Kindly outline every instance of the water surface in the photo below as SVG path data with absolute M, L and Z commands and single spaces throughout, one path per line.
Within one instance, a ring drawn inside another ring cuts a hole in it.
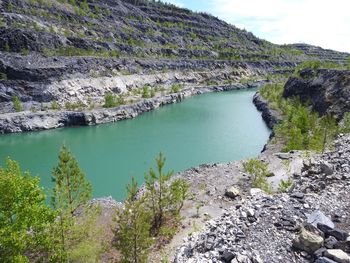
M 95 198 L 109 195 L 121 201 L 125 196 L 125 187 L 133 175 L 142 184 L 145 170 L 154 165 L 154 158 L 161 150 L 167 158 L 166 167 L 177 172 L 203 163 L 226 162 L 257 156 L 269 137 L 269 131 L 252 102 L 252 97 L 256 90 L 242 90 L 229 92 L 205 94 L 187 99 L 180 103 L 166 106 L 151 112 L 146 113 L 132 120 L 124 121 L 92 127 L 66 128 L 47 131 L 0 136 L 0 163 L 8 156 L 20 162 L 21 167 L 40 177 L 42 185 L 47 189 L 52 186 L 50 180 L 52 168 L 58 163 L 57 157 L 60 146 L 64 143 L 69 146 L 82 168 L 93 185 Z

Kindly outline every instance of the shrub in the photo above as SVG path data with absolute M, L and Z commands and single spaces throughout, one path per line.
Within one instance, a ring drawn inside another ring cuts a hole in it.
M 142 90 L 142 98 L 150 98 L 150 88 L 148 86 L 144 86 Z
M 293 181 L 290 179 L 285 180 L 281 179 L 281 180 L 278 187 L 279 192 L 285 192 L 293 185 Z
M 108 108 L 115 107 L 116 105 L 115 96 L 111 93 L 106 93 L 104 99 L 105 99 L 105 103 L 104 103 L 103 107 Z
M 348 57 L 347 62 L 347 70 L 350 70 L 350 57 Z
M 350 112 L 346 112 L 343 117 L 343 118 L 340 123 L 340 132 L 345 133 L 350 133 Z
M 244 163 L 243 164 L 244 170 L 248 173 L 253 176 L 253 179 L 252 186 L 263 190 L 268 193 L 272 193 L 272 188 L 270 184 L 268 183 L 267 178 L 273 176 L 273 174 L 268 171 L 268 166 L 267 164 L 255 159 L 251 159 Z
M 177 93 L 182 90 L 183 86 L 180 84 L 173 84 L 171 87 L 171 91 L 169 92 L 173 93 Z
M 51 104 L 51 107 L 49 107 L 53 110 L 60 110 L 61 108 L 61 106 L 55 101 L 54 100 Z
M 12 99 L 13 105 L 16 112 L 18 112 L 23 111 L 23 107 L 21 102 L 18 96 L 13 96 Z
M 305 61 L 296 67 L 294 74 L 299 75 L 300 71 L 307 68 L 316 69 L 314 70 L 321 69 L 341 69 L 342 67 L 341 65 L 333 62 L 325 61 Z
M 8 78 L 7 79 L 7 74 L 6 73 L 2 73 L 1 71 L 0 76 L 0 80 L 7 80 Z
M 1 262 L 30 262 L 28 257 L 29 253 L 33 262 L 37 262 L 41 261 L 39 256 L 50 247 L 51 243 L 49 234 L 47 230 L 48 226 L 54 222 L 56 215 L 54 211 L 45 204 L 45 195 L 38 178 L 34 178 L 28 173 L 22 173 L 17 162 L 7 159 L 4 167 L 0 168 L 0 190 L 1 194 L 0 203 L 0 224 L 1 228 L 0 235 L 0 248 Z

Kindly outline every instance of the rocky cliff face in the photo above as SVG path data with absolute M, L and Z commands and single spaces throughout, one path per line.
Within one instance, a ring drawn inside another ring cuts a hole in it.
M 18 97 L 21 102 L 25 113 L 20 114 L 36 120 L 38 115 L 75 116 L 93 110 L 103 111 L 104 95 L 111 94 L 121 97 L 123 104 L 132 104 L 143 99 L 139 90 L 146 87 L 154 90 L 155 97 L 170 95 L 173 84 L 180 84 L 187 89 L 196 86 L 219 86 L 251 82 L 261 79 L 269 73 L 281 73 L 290 72 L 299 63 L 304 60 L 325 59 L 343 64 L 348 54 L 327 50 L 305 45 L 278 46 L 260 39 L 250 33 L 235 27 L 208 14 L 198 13 L 172 5 L 154 1 L 108 0 L 52 0 L 48 1 L 36 0 L 1 0 L 0 5 L 0 115 L 10 123 L 14 123 L 15 109 L 11 99 Z M 62 126 L 57 124 L 44 127 L 57 127 Z M 59 123 L 73 123 L 69 121 L 60 121 Z M 66 111 L 76 111 L 73 115 Z
M 350 112 L 350 71 L 338 70 L 324 70 L 326 69 L 316 70 L 306 69 L 300 72 L 300 77 L 293 77 L 289 79 L 285 86 L 283 97 L 297 96 L 300 97 L 303 102 L 310 103 L 314 109 L 322 115 L 331 114 L 340 119 L 342 118 L 345 112 Z

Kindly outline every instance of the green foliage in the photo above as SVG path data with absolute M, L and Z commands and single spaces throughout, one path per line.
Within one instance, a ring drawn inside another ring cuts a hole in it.
M 50 109 L 55 110 L 60 110 L 61 108 L 61 106 L 55 101 L 54 100 L 51 104 Z
M 117 247 L 120 251 L 122 255 L 122 262 L 147 262 L 148 251 L 152 243 L 152 239 L 150 236 L 151 223 L 150 225 L 151 215 L 145 206 L 145 198 L 144 196 L 138 199 L 136 197 L 138 188 L 136 182 L 133 177 L 131 184 L 129 184 L 127 188 L 128 192 L 128 196 L 123 210 L 117 212 L 117 218 L 118 228 L 116 232 L 117 240 Z
M 170 206 L 169 199 L 170 193 L 167 183 L 170 179 L 174 172 L 170 171 L 164 173 L 163 169 L 165 164 L 165 159 L 161 152 L 156 159 L 157 169 L 157 173 L 152 167 L 145 176 L 145 180 L 146 188 L 148 191 L 148 195 L 147 199 L 149 200 L 149 204 L 152 216 L 152 226 L 156 234 L 162 225 L 165 211 L 169 209 L 169 204 Z
M 57 209 L 61 212 L 66 213 L 73 215 L 76 210 L 81 206 L 85 204 L 90 200 L 92 193 L 92 187 L 90 183 L 86 180 L 85 175 L 79 166 L 77 161 L 65 145 L 61 149 L 59 155 L 59 161 L 57 166 L 53 169 L 52 176 L 52 180 L 55 184 L 53 190 L 52 203 L 53 207 Z
M 18 96 L 13 96 L 12 99 L 13 106 L 16 112 L 18 112 L 23 111 L 23 107 L 21 102 Z
M 142 98 L 150 98 L 151 97 L 150 94 L 150 88 L 148 86 L 144 86 L 142 90 Z
M 6 43 L 4 47 L 4 51 L 6 52 L 10 52 L 11 50 L 11 49 L 8 43 Z
M 279 192 L 285 192 L 293 185 L 293 181 L 290 179 L 285 180 L 281 179 L 281 182 L 280 180 L 278 188 Z
M 350 57 L 348 57 L 346 66 L 347 70 L 350 70 Z
M 105 103 L 104 103 L 103 107 L 108 108 L 114 107 L 116 106 L 115 97 L 112 93 L 106 93 L 104 99 L 105 99 Z
M 91 242 L 95 235 L 95 233 L 91 233 L 92 225 L 95 220 L 92 214 L 86 216 L 87 220 L 84 222 L 78 222 L 74 216 L 77 209 L 81 209 L 85 211 L 84 207 L 92 197 L 92 188 L 90 183 L 86 180 L 85 175 L 81 170 L 76 160 L 69 150 L 66 146 L 62 146 L 59 155 L 59 161 L 57 166 L 53 169 L 52 176 L 52 180 L 55 184 L 52 197 L 52 206 L 59 212 L 59 219 L 55 225 L 54 230 L 57 246 L 55 252 L 57 260 L 65 262 L 78 255 L 83 251 L 88 252 L 99 250 L 97 244 Z M 90 243 L 86 241 L 90 239 Z
M 314 61 L 306 61 L 297 66 L 294 73 L 297 75 L 299 75 L 300 71 L 307 68 L 316 69 L 314 70 L 321 69 L 341 69 L 342 67 L 341 65 L 333 62 L 325 61 L 320 61 L 316 60 Z
M 47 229 L 54 220 L 56 215 L 54 211 L 45 205 L 45 195 L 39 184 L 39 179 L 31 177 L 29 173 L 22 173 L 17 162 L 7 159 L 5 167 L 0 168 L 0 190 L 1 194 L 0 203 L 0 248 L 1 262 L 29 262 L 28 253 L 29 251 L 32 261 L 38 262 L 43 252 L 48 250 L 51 244 L 50 237 Z
M 269 107 L 270 107 L 281 112 L 284 117 L 282 121 L 274 127 L 276 137 L 282 139 L 285 144 L 284 151 L 297 150 L 306 150 L 323 151 L 332 144 L 331 143 L 338 132 L 337 124 L 334 118 L 330 116 L 325 116 L 321 118 L 319 116 L 316 112 L 311 112 L 309 108 L 301 103 L 298 98 L 284 99 L 282 95 L 283 91 L 283 84 L 269 84 L 262 87 L 259 91 L 262 97 L 269 101 Z
M 68 102 L 66 103 L 65 104 L 65 108 L 68 110 L 73 110 L 82 109 L 86 106 L 81 102 L 74 103 Z
M 25 57 L 26 56 L 30 54 L 30 50 L 28 48 L 24 48 L 22 51 L 22 53 Z
M 340 132 L 343 133 L 350 133 L 350 112 L 346 112 L 343 117 L 343 118 L 340 123 Z
M 173 84 L 171 87 L 170 92 L 173 93 L 177 93 L 181 91 L 183 87 L 183 85 L 179 84 Z
M 123 96 L 122 95 L 116 96 L 111 93 L 106 93 L 105 96 L 105 101 L 103 107 L 107 108 L 116 107 L 125 104 L 126 102 Z
M 6 73 L 2 73 L 1 71 L 0 76 L 0 80 L 7 80 L 8 78 Z
M 116 50 L 109 50 L 111 51 L 105 50 L 100 50 L 86 49 L 78 48 L 67 46 L 68 47 L 64 47 L 57 49 L 46 49 L 48 48 L 43 49 L 43 54 L 48 57 L 55 56 L 92 56 L 109 58 L 110 57 L 119 57 L 120 53 Z
M 253 176 L 253 179 L 252 186 L 263 190 L 268 193 L 272 193 L 272 188 L 270 184 L 268 183 L 267 178 L 268 177 L 274 175 L 269 172 L 267 164 L 255 159 L 251 159 L 244 163 L 243 162 L 243 166 L 246 172 Z

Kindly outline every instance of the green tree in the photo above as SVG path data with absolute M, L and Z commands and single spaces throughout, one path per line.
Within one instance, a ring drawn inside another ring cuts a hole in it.
M 39 179 L 31 177 L 28 172 L 22 173 L 17 162 L 7 159 L 6 166 L 0 169 L 0 191 L 1 195 L 0 202 L 0 248 L 1 262 L 20 262 L 39 261 L 46 251 L 50 250 L 51 242 L 50 236 L 47 230 L 54 220 L 56 216 L 55 212 L 45 204 L 45 195 L 39 184 Z M 30 254 L 30 259 L 26 256 Z
M 163 222 L 164 213 L 169 206 L 169 188 L 167 183 L 173 174 L 173 171 L 169 171 L 165 173 L 163 170 L 165 165 L 165 158 L 161 152 L 156 159 L 157 168 L 157 172 L 152 167 L 145 176 L 145 180 L 149 203 L 152 214 L 153 229 L 157 233 Z
M 267 178 L 273 176 L 273 174 L 269 172 L 267 164 L 255 159 L 251 159 L 244 163 L 243 162 L 243 166 L 246 172 L 253 176 L 253 179 L 252 186 L 255 187 L 259 188 L 263 190 L 268 193 L 272 193 L 272 188 L 270 184 L 268 183 Z
M 123 210 L 118 210 L 116 220 L 118 224 L 118 228 L 116 232 L 117 240 L 117 248 L 121 251 L 123 262 L 129 262 L 138 263 L 147 262 L 148 251 L 152 243 L 152 239 L 150 236 L 151 223 L 150 225 L 151 216 L 145 205 L 145 196 L 138 198 L 136 197 L 138 188 L 136 181 L 132 177 L 132 182 L 127 187 L 128 196 L 125 202 L 125 206 Z
M 60 262 L 65 262 L 68 260 L 70 251 L 74 250 L 74 248 L 80 244 L 77 240 L 81 240 L 81 236 L 77 235 L 77 231 L 73 231 L 74 227 L 78 226 L 74 214 L 78 208 L 83 208 L 91 198 L 92 194 L 92 188 L 90 183 L 86 180 L 85 175 L 80 168 L 76 160 L 66 146 L 63 146 L 60 151 L 58 165 L 53 169 L 52 176 L 52 180 L 55 184 L 53 189 L 52 204 L 59 214 L 59 220 L 55 227 L 55 235 L 58 239 L 59 247 L 56 248 L 56 256 Z
M 13 105 L 16 112 L 18 112 L 23 111 L 23 107 L 21 102 L 18 96 L 13 96 L 12 99 Z

